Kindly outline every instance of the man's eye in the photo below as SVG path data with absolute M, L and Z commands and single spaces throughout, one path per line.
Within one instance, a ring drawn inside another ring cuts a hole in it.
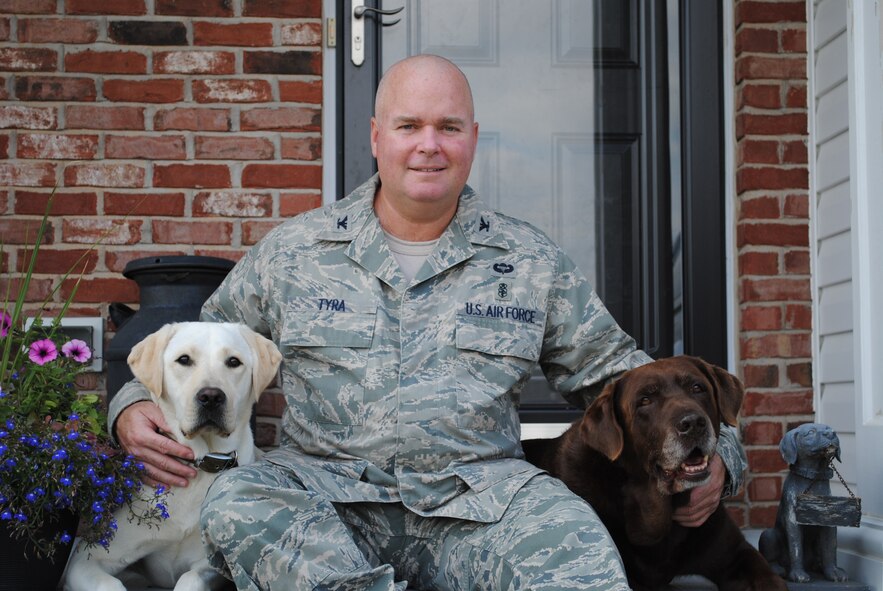
M 231 357 L 227 359 L 225 363 L 227 367 L 234 368 L 240 367 L 242 364 L 241 360 L 235 357 Z
M 187 355 L 182 355 L 175 360 L 178 364 L 185 366 L 189 366 L 192 365 L 192 361 L 190 357 Z

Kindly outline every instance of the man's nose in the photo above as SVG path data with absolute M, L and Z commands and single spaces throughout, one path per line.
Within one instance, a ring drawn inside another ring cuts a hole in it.
M 428 153 L 433 153 L 437 152 L 439 148 L 438 135 L 438 130 L 431 126 L 426 126 L 420 131 L 418 148 L 421 152 Z

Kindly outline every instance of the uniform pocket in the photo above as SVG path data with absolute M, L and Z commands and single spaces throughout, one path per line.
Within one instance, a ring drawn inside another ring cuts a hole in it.
M 292 411 L 311 421 L 340 425 L 361 425 L 364 421 L 364 383 L 374 336 L 376 308 L 368 312 L 363 305 L 362 311 L 338 311 L 295 309 L 285 316 L 285 327 L 280 342 L 286 365 L 287 375 L 291 382 L 285 385 L 296 406 Z

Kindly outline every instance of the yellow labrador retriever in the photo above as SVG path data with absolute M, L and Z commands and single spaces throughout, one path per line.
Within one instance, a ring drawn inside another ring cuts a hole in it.
M 218 472 L 229 467 L 254 461 L 258 452 L 249 423 L 252 405 L 275 377 L 282 357 L 273 342 L 240 324 L 185 322 L 168 324 L 136 345 L 127 359 L 133 373 L 147 388 L 162 411 L 171 430 L 167 435 L 193 449 L 199 474 L 188 487 L 173 489 L 167 503 L 170 517 L 157 528 L 140 527 L 128 520 L 125 507 L 117 517 L 119 528 L 108 552 L 77 549 L 71 559 L 66 572 L 65 589 L 69 591 L 126 591 L 123 583 L 115 576 L 136 561 L 142 561 L 142 570 L 152 585 L 180 590 L 213 590 L 224 584 L 224 579 L 209 567 L 199 530 L 200 505 Z

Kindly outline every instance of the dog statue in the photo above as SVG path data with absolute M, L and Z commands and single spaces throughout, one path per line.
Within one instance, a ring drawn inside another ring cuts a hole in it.
M 785 480 L 774 527 L 763 531 L 758 544 L 759 550 L 779 575 L 795 582 L 808 582 L 811 578 L 809 570 L 819 571 L 830 581 L 842 582 L 847 580 L 847 574 L 836 565 L 836 527 L 832 526 L 800 524 L 797 520 L 796 510 L 798 497 L 803 494 L 826 496 L 831 494 L 829 479 L 834 475 L 830 465 L 834 458 L 840 461 L 840 444 L 836 434 L 828 425 L 809 423 L 788 431 L 780 442 L 780 450 L 783 457 L 791 468 Z

